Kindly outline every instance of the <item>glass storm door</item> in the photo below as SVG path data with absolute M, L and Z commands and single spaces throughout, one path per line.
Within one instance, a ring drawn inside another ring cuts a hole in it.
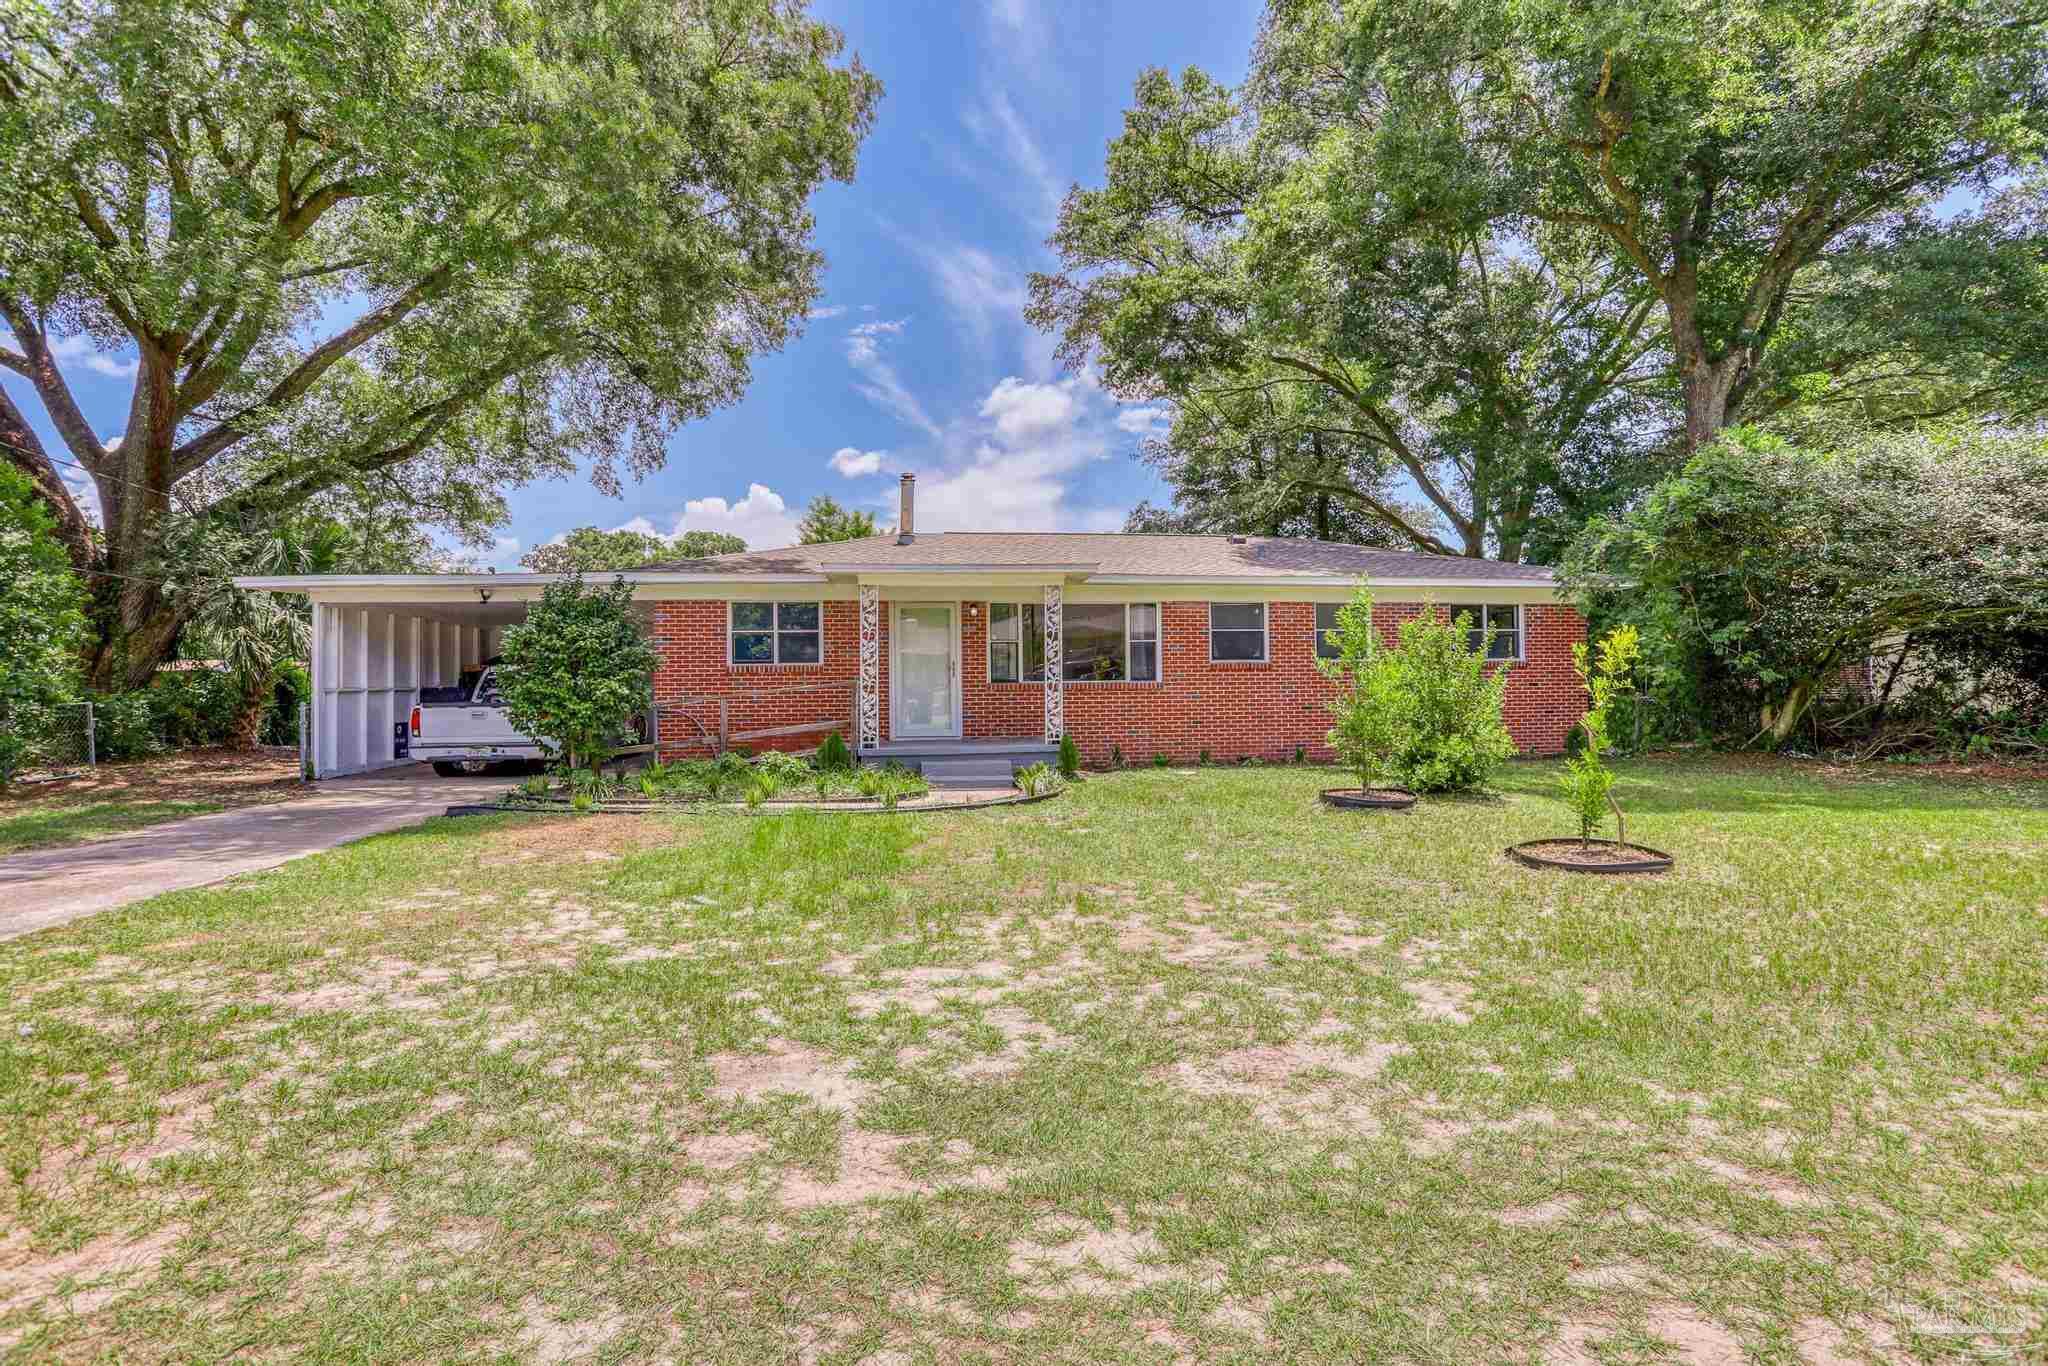
M 894 669 L 896 708 L 893 731 L 897 738 L 948 736 L 958 734 L 954 657 L 953 607 L 947 605 L 900 605 L 896 610 L 894 637 Z

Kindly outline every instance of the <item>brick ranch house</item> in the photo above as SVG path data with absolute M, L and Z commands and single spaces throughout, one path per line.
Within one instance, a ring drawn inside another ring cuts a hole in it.
M 1028 763 L 1048 756 L 1061 735 L 1072 734 L 1086 763 L 1214 760 L 1328 758 L 1326 702 L 1335 690 L 1313 664 L 1337 609 L 1365 582 L 1385 633 L 1427 601 L 1496 626 L 1495 654 L 1509 665 L 1506 723 L 1524 754 L 1557 754 L 1585 705 L 1570 659 L 1586 625 L 1541 567 L 1284 538 L 1150 534 L 915 532 L 912 476 L 905 476 L 898 533 L 656 565 L 627 572 L 661 658 L 654 686 L 664 756 L 706 755 L 724 744 L 809 750 L 835 728 L 865 757 L 923 765 Z M 314 601 L 314 768 L 323 776 L 394 763 L 390 736 L 417 693 L 480 661 L 551 576 L 520 574 L 250 580 L 248 585 L 308 593 Z

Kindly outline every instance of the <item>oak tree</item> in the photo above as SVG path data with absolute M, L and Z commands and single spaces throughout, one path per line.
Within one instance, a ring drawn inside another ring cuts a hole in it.
M 503 516 L 502 490 L 537 476 L 587 472 L 601 489 L 660 466 L 671 431 L 742 394 L 752 354 L 784 344 L 817 294 L 820 267 L 807 200 L 824 178 L 848 179 L 880 94 L 878 83 L 797 0 L 546 0 L 515 6 L 384 0 L 218 5 L 179 0 L 24 0 L 0 13 L 0 324 L 0 364 L 26 378 L 62 447 L 46 451 L 21 409 L 0 395 L 0 445 L 53 507 L 73 561 L 97 586 L 93 680 L 104 687 L 145 681 L 186 624 L 162 549 L 174 523 L 254 535 L 339 491 L 404 507 L 419 521 L 473 536 Z M 58 363 L 58 347 L 81 340 L 104 352 L 133 352 L 137 366 L 123 431 L 109 440 L 90 426 Z M 83 468 L 97 496 L 99 527 L 65 488 L 58 460 Z

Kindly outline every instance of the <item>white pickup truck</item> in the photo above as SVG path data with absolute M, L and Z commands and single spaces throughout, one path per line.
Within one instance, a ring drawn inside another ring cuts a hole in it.
M 493 764 L 543 760 L 545 754 L 537 741 L 513 728 L 505 712 L 496 679 L 498 660 L 492 659 L 482 669 L 462 671 L 455 687 L 424 688 L 410 714 L 408 750 L 411 758 L 432 762 L 436 774 L 451 777 L 484 772 Z

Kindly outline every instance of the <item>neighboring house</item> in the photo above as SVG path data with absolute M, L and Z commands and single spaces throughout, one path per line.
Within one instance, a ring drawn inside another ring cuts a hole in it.
M 915 533 L 912 477 L 904 476 L 899 534 L 653 565 L 629 572 L 662 660 L 655 684 L 665 753 L 702 754 L 725 742 L 808 749 L 834 728 L 866 755 L 921 759 L 964 752 L 1029 761 L 1072 733 L 1086 762 L 1171 760 L 1324 757 L 1331 685 L 1313 665 L 1337 609 L 1365 581 L 1387 632 L 1427 600 L 1496 625 L 1495 653 L 1510 664 L 1506 722 L 1524 753 L 1557 754 L 1585 705 L 1570 657 L 1586 626 L 1541 567 L 1280 538 L 1074 533 Z M 248 586 L 310 593 L 315 606 L 316 765 L 322 774 L 376 766 L 414 691 L 494 648 L 494 637 L 549 575 L 251 579 Z

